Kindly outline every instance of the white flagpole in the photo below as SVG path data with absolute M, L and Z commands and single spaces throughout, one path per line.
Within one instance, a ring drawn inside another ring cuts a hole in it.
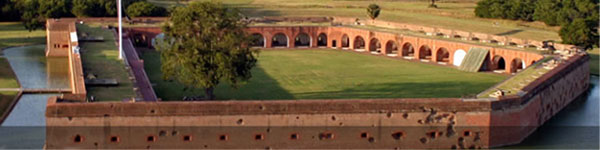
M 122 35 L 122 11 L 121 0 L 117 0 L 118 14 L 118 30 L 119 50 L 119 54 L 118 58 L 121 59 L 123 59 L 123 51 L 122 40 L 123 42 Z

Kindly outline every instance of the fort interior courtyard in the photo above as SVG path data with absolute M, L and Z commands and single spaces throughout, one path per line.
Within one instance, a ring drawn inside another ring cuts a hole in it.
M 22 86 L 9 92 L 0 91 L 0 109 L 23 111 L 16 103 L 22 98 L 31 101 L 44 102 L 44 116 L 30 120 L 40 120 L 45 129 L 43 149 L 76 148 L 140 149 L 144 148 L 215 149 L 243 148 L 262 149 L 318 148 L 347 149 L 465 149 L 500 148 L 529 141 L 529 137 L 574 103 L 583 103 L 579 98 L 587 96 L 591 87 L 597 89 L 597 77 L 590 75 L 590 64 L 596 59 L 577 46 L 507 35 L 476 32 L 438 26 L 344 17 L 315 16 L 311 17 L 274 17 L 244 18 L 250 24 L 244 31 L 255 39 L 249 46 L 257 51 L 258 64 L 252 70 L 252 78 L 236 89 L 222 83 L 215 88 L 216 100 L 203 100 L 203 89 L 190 88 L 162 76 L 160 51 L 153 49 L 164 37 L 160 25 L 169 19 L 164 17 L 138 17 L 127 20 L 130 24 L 124 27 L 123 44 L 123 59 L 118 59 L 118 31 L 112 26 L 116 19 L 99 17 L 47 19 L 46 24 L 46 45 L 7 48 L 4 52 L 15 72 L 0 72 L 0 78 L 13 75 L 37 80 L 6 82 Z M 0 119 L 0 125 L 19 125 L 19 119 L 6 112 Z M 32 64 L 31 72 L 21 67 L 24 62 Z M 33 93 L 55 93 L 46 96 L 32 97 Z M 29 74 L 36 71 L 43 72 L 42 76 Z M 16 99 L 9 104 L 2 99 Z M 42 82 L 45 86 L 39 86 L 32 82 Z M 4 60 L 0 56 L 0 68 Z

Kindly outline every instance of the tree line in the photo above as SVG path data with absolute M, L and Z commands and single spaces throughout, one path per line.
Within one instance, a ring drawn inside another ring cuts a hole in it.
M 477 3 L 477 7 L 475 9 L 475 15 L 484 18 L 497 18 L 528 21 L 540 21 L 551 26 L 561 26 L 559 33 L 563 43 L 576 45 L 588 48 L 597 47 L 599 43 L 598 28 L 599 17 L 598 13 L 598 0 L 482 0 Z
M 0 21 L 22 21 L 26 29 L 31 30 L 39 29 L 44 27 L 46 18 L 76 17 L 113 17 L 117 15 L 117 5 L 116 0 L 0 0 Z M 132 17 L 145 16 L 167 16 L 168 12 L 165 8 L 156 6 L 155 5 L 144 0 L 122 0 L 125 15 Z

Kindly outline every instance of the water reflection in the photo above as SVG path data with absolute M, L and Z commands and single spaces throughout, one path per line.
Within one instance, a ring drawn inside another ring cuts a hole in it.
M 17 76 L 20 83 L 23 88 L 69 88 L 68 71 L 68 62 L 67 58 L 52 58 L 46 59 L 44 49 L 46 45 L 37 45 L 35 46 L 17 47 L 5 49 L 3 52 Z
M 591 83 L 590 92 L 580 99 L 573 102 L 542 126 L 522 143 L 517 145 L 501 148 L 560 148 L 564 149 L 583 148 L 598 148 L 599 116 L 599 109 L 600 89 L 598 76 L 592 76 L 590 79 Z M 0 128 L 0 149 L 14 148 L 29 149 L 35 148 L 37 149 L 42 148 L 45 141 L 46 132 L 45 123 L 45 108 L 48 97 L 53 95 L 28 94 L 23 96 Z M 47 59 L 44 56 L 44 45 L 37 46 L 9 48 L 3 51 L 17 75 L 22 86 L 26 88 L 63 88 L 68 87 L 68 74 L 67 61 L 65 58 Z
M 556 149 L 598 149 L 600 146 L 598 142 L 599 141 L 600 123 L 600 108 L 600 87 L 598 86 L 600 81 L 598 76 L 591 76 L 590 81 L 591 83 L 589 92 L 579 99 L 574 101 L 562 110 L 537 130 L 520 144 L 503 148 L 536 148 L 547 149 L 551 148 Z

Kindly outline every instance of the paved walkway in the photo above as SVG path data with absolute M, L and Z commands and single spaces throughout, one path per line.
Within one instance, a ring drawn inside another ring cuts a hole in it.
M 144 69 L 144 67 L 143 60 L 140 60 L 136 51 L 132 43 L 129 38 L 124 37 L 123 40 L 123 50 L 125 54 L 125 56 L 128 62 L 136 80 L 136 83 L 135 83 L 139 90 L 143 98 L 143 101 L 157 101 L 158 99 L 155 93 Z

